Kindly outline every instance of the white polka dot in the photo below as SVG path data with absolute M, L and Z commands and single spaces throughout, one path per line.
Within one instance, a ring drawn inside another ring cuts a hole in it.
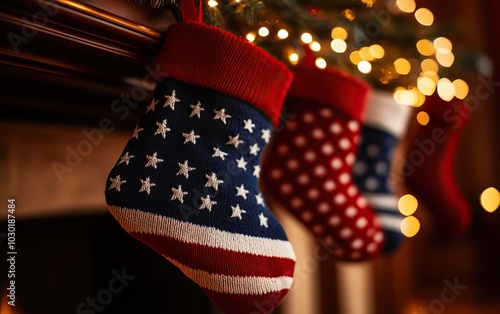
M 331 162 L 330 164 L 332 168 L 336 170 L 340 169 L 343 165 L 343 163 L 340 158 L 334 158 Z
M 290 194 L 293 190 L 293 188 L 291 184 L 289 183 L 283 183 L 285 184 L 281 185 L 280 189 L 283 194 Z
M 348 124 L 348 128 L 353 132 L 357 131 L 359 128 L 359 123 L 355 120 L 350 120 Z
M 345 159 L 346 163 L 346 164 L 351 165 L 349 166 L 353 165 L 353 164 L 355 160 L 355 155 L 353 153 L 349 153 L 349 155 L 348 153 Z
M 321 213 L 327 213 L 331 208 L 329 204 L 325 202 L 323 202 L 318 205 L 318 211 Z
M 384 175 L 387 174 L 388 170 L 388 166 L 387 163 L 380 161 L 376 163 L 375 168 L 376 173 L 380 175 Z
M 351 197 L 354 197 L 358 191 L 357 187 L 355 185 L 351 185 L 347 190 L 347 194 Z
M 370 177 L 365 180 L 364 185 L 367 190 L 372 191 L 376 190 L 379 186 L 378 180 L 377 179 L 373 177 Z
M 302 199 L 298 197 L 294 197 L 290 202 L 290 203 L 293 208 L 297 209 L 303 206 L 303 204 L 304 204 Z
M 383 236 L 382 231 L 381 233 L 380 231 L 376 233 L 374 237 L 374 241 L 381 243 L 382 242 L 384 237 Z
M 308 184 L 310 181 L 310 179 L 308 175 L 306 174 L 303 174 L 299 175 L 297 180 L 299 184 L 304 185 Z
M 334 200 L 335 204 L 340 205 L 344 204 L 345 203 L 347 199 L 346 199 L 345 195 L 341 194 L 337 194 L 334 198 Z
M 342 132 L 342 126 L 338 123 L 332 123 L 330 126 L 330 131 L 335 134 L 338 134 Z
M 320 194 L 318 189 L 314 188 L 310 189 L 307 193 L 307 195 L 310 199 L 314 199 L 318 198 Z
M 288 130 L 292 131 L 296 130 L 298 126 L 297 121 L 293 120 L 291 120 L 287 122 L 286 127 Z
M 353 241 L 352 240 L 351 247 L 354 249 L 360 249 L 364 244 L 363 240 L 358 238 Z
M 307 140 L 303 135 L 299 135 L 295 137 L 294 141 L 295 145 L 296 145 L 300 147 L 304 146 L 306 144 Z
M 334 190 L 336 186 L 333 180 L 329 180 L 324 183 L 324 189 L 327 191 L 332 191 Z
M 294 159 L 290 159 L 287 161 L 287 165 L 288 169 L 293 170 L 294 170 L 298 169 L 299 165 L 299 163 L 297 159 L 293 158 Z
M 367 204 L 367 200 L 363 197 L 359 197 L 356 202 L 357 204 L 360 208 L 364 208 Z
M 345 210 L 345 214 L 346 216 L 351 218 L 355 216 L 358 212 L 358 211 L 355 207 L 351 206 L 350 206 Z
M 353 260 L 358 260 L 361 256 L 361 252 L 357 251 L 353 252 L 350 253 L 350 258 Z
M 301 215 L 301 217 L 304 221 L 309 222 L 313 219 L 313 215 L 312 212 L 308 211 L 304 211 Z
M 364 217 L 360 217 L 356 222 L 356 227 L 360 228 L 361 229 L 367 226 L 368 224 L 368 220 L 365 218 Z
M 333 113 L 332 110 L 331 110 L 327 108 L 322 108 L 320 111 L 321 116 L 325 118 L 327 118 L 331 117 Z
M 308 151 L 304 154 L 304 159 L 307 161 L 311 162 L 315 160 L 316 158 L 316 153 L 314 151 L 310 150 Z
M 280 180 L 278 179 L 282 178 L 283 174 L 281 170 L 282 169 L 276 168 L 275 168 L 271 170 L 271 178 L 275 180 Z
M 311 134 L 313 138 L 318 139 L 322 139 L 325 135 L 322 129 L 318 128 L 317 128 L 313 129 L 313 130 Z
M 339 179 L 340 183 L 345 184 L 349 183 L 350 181 L 350 176 L 349 174 L 344 172 L 345 173 L 342 173 L 339 177 Z
M 325 175 L 326 173 L 326 168 L 324 166 L 320 165 L 315 167 L 314 172 L 315 175 L 320 177 Z
M 288 146 L 285 144 L 280 144 L 277 149 L 278 154 L 280 155 L 284 155 L 288 154 L 290 150 Z
M 333 216 L 332 215 L 328 221 L 329 225 L 334 226 L 334 227 L 340 225 L 341 221 L 341 220 L 340 216 L 336 215 Z
M 329 143 L 322 145 L 321 150 L 323 154 L 327 155 L 331 155 L 334 151 L 334 146 Z
M 339 144 L 340 148 L 343 148 L 341 149 L 346 150 L 350 148 L 351 147 L 351 143 L 350 143 L 349 139 L 348 139 L 344 137 L 345 138 L 343 138 L 339 140 Z
M 346 238 L 350 237 L 353 233 L 351 229 L 347 227 L 345 227 L 341 229 L 339 233 L 340 237 L 345 238 Z
M 372 253 L 376 251 L 377 245 L 377 244 L 373 242 L 371 243 L 366 247 L 366 251 L 370 253 Z
M 315 119 L 314 115 L 311 113 L 305 113 L 302 117 L 303 121 L 307 123 L 313 123 Z
M 312 231 L 317 234 L 321 234 L 325 231 L 323 227 L 321 225 L 317 224 L 312 227 Z
M 366 171 L 366 164 L 363 162 L 359 161 L 355 163 L 353 167 L 353 172 L 354 174 L 360 176 L 358 175 L 363 175 Z
M 366 152 L 368 156 L 374 158 L 378 156 L 380 151 L 378 146 L 377 146 L 373 144 L 367 147 Z

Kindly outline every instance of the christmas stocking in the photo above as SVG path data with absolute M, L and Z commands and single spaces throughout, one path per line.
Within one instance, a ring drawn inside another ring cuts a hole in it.
M 137 125 L 121 156 L 109 175 L 106 186 L 106 199 L 110 212 L 126 231 L 161 254 L 201 287 L 205 292 L 225 313 L 247 313 L 269 311 L 278 305 L 291 286 L 295 260 L 294 253 L 282 227 L 265 205 L 257 184 L 260 156 L 269 138 L 272 127 L 278 120 L 284 98 L 292 80 L 292 74 L 286 67 L 258 47 L 220 29 L 194 22 L 181 22 L 170 27 L 158 61 L 162 73 L 167 73 L 157 85 L 151 103 Z
M 266 195 L 272 200 L 280 203 L 311 230 L 316 237 L 328 245 L 336 244 L 337 248 L 332 253 L 340 259 L 351 261 L 365 260 L 375 255 L 380 249 L 384 237 L 377 223 L 373 211 L 352 181 L 351 170 L 354 161 L 360 130 L 361 119 L 369 90 L 369 86 L 353 77 L 334 70 L 322 70 L 302 65 L 298 67 L 287 101 L 287 113 L 294 117 L 287 122 L 284 130 L 276 133 L 263 161 L 262 182 Z
M 454 166 L 460 137 L 466 124 L 466 120 L 470 114 L 460 101 L 455 100 L 450 103 L 440 99 L 436 94 L 428 98 L 421 109 L 429 114 L 430 120 L 426 126 L 419 125 L 411 134 L 405 168 L 403 172 L 408 186 L 415 192 L 419 199 L 423 200 L 430 209 L 440 232 L 445 236 L 453 236 L 465 231 L 469 226 L 471 218 L 470 207 L 467 201 L 461 193 L 454 178 Z
M 393 251 L 401 244 L 403 237 L 400 228 L 402 217 L 398 210 L 397 204 L 398 200 L 393 194 L 389 179 L 393 152 L 401 137 L 406 131 L 411 107 L 397 104 L 391 94 L 386 92 L 374 91 L 365 116 L 360 145 L 357 153 L 356 160 L 353 170 L 353 176 L 356 184 L 375 211 L 384 233 L 385 238 L 384 249 L 386 253 Z

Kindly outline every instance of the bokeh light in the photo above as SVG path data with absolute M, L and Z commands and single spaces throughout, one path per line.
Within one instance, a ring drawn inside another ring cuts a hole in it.
M 403 219 L 401 223 L 401 227 L 400 227 L 402 234 L 409 238 L 413 237 L 417 234 L 420 229 L 420 223 L 416 217 L 412 216 Z
M 434 16 L 432 12 L 429 9 L 425 8 L 421 8 L 416 11 L 415 12 L 415 17 L 418 22 L 422 25 L 425 26 L 429 26 L 433 24 L 434 20 Z
M 410 72 L 411 68 L 411 64 L 410 63 L 407 59 L 401 58 L 400 58 L 393 62 L 397 73 L 402 75 L 406 75 Z
M 317 58 L 315 61 L 315 65 L 319 68 L 322 69 L 326 68 L 327 64 L 325 59 L 321 58 Z
M 480 202 L 482 206 L 486 211 L 491 213 L 497 210 L 500 205 L 500 195 L 499 191 L 495 188 L 493 187 L 489 187 L 491 188 L 488 188 L 482 192 L 480 198 Z
M 339 39 L 344 40 L 347 38 L 348 34 L 346 30 L 342 27 L 336 27 L 332 29 L 331 35 L 332 39 Z
M 425 126 L 426 125 L 430 122 L 430 116 L 424 111 L 422 111 L 418 113 L 416 117 L 417 118 L 417 122 L 421 125 Z
M 425 56 L 432 56 L 435 52 L 436 50 L 433 44 L 430 40 L 426 39 L 422 39 L 417 42 L 416 46 L 419 53 Z
M 346 50 L 347 49 L 347 45 L 345 41 L 341 39 L 334 39 L 333 41 L 332 39 L 331 46 L 332 50 L 337 53 L 344 53 Z
M 410 194 L 406 194 L 406 195 L 401 196 L 399 200 L 398 201 L 398 209 L 403 215 L 408 216 L 413 215 L 417 209 L 418 207 L 418 202 L 416 198 L 414 196 Z
M 370 62 L 365 60 L 363 60 L 359 62 L 357 66 L 358 66 L 358 70 L 362 73 L 367 74 L 371 72 L 372 68 L 372 66 Z

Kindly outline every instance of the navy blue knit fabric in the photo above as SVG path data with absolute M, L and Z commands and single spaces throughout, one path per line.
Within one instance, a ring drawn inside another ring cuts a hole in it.
M 391 187 L 389 183 L 389 177 L 393 152 L 398 140 L 395 136 L 385 131 L 365 125 L 362 130 L 361 142 L 357 153 L 356 160 L 353 170 L 353 177 L 355 182 L 358 187 L 374 209 L 384 231 L 385 239 L 384 252 L 391 252 L 398 248 L 402 242 L 403 236 L 399 228 L 399 223 L 402 217 L 397 208 L 397 204 Z
M 269 140 L 272 124 L 261 112 L 251 105 L 217 92 L 171 80 L 164 80 L 155 89 L 153 101 L 140 121 L 117 163 L 110 173 L 106 187 L 106 200 L 110 205 L 149 212 L 177 220 L 210 227 L 229 232 L 274 239 L 288 240 L 282 228 L 265 205 L 257 184 L 260 168 L 259 164 L 263 148 Z M 173 103 L 172 108 L 167 102 Z

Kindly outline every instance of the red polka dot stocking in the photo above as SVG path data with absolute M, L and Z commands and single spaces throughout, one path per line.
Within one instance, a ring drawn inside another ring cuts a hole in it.
M 384 237 L 375 217 L 374 212 L 353 182 L 351 174 L 359 139 L 361 119 L 369 91 L 369 86 L 346 74 L 332 70 L 323 70 L 299 66 L 286 104 L 288 113 L 295 118 L 287 122 L 284 130 L 275 133 L 262 164 L 261 178 L 265 195 L 273 201 L 280 203 L 311 230 L 319 240 L 324 241 L 327 245 L 338 244 L 332 253 L 341 260 L 358 261 L 370 258 L 379 252 Z

